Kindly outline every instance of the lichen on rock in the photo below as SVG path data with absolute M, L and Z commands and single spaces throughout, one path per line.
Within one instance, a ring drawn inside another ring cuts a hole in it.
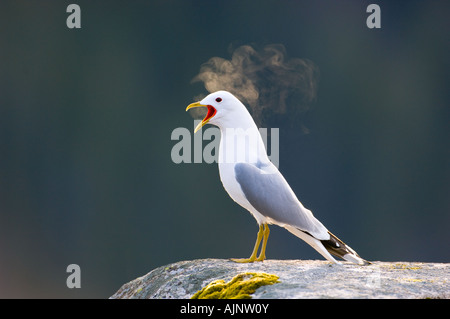
M 252 299 L 251 295 L 260 287 L 266 285 L 272 285 L 279 282 L 279 277 L 273 274 L 247 272 L 239 274 L 234 277 L 227 283 L 223 280 L 217 280 L 213 281 L 193 295 L 191 299 Z

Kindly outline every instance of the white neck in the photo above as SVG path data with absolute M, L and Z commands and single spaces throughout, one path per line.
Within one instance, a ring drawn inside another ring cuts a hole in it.
M 219 149 L 219 163 L 234 163 L 243 162 L 256 164 L 259 163 L 267 163 L 269 161 L 264 143 L 257 127 L 247 110 L 245 108 L 245 112 L 239 112 L 239 115 L 227 117 L 233 120 L 228 123 L 223 118 L 219 126 L 221 133 L 221 139 Z

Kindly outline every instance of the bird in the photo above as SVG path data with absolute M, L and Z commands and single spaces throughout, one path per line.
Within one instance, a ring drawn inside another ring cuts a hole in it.
M 367 265 L 371 263 L 362 258 L 351 248 L 327 229 L 313 214 L 309 209 L 305 208 L 278 169 L 269 159 L 265 146 L 256 124 L 244 104 L 230 92 L 221 90 L 210 94 L 200 101 L 187 105 L 186 110 L 201 107 L 208 109 L 206 115 L 194 130 L 194 135 L 206 124 L 216 125 L 220 130 L 221 136 L 218 153 L 218 160 L 219 176 L 225 190 L 235 202 L 250 212 L 257 221 L 259 228 L 256 241 L 252 252 L 249 258 L 231 258 L 232 262 L 247 263 L 266 260 L 266 247 L 270 232 L 269 225 L 276 225 L 284 228 L 307 243 L 332 264 L 341 264 L 334 257 L 359 265 Z M 261 247 L 259 255 L 257 250 Z

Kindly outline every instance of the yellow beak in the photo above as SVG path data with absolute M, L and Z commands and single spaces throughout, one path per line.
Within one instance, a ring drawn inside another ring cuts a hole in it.
M 215 115 L 217 111 L 216 110 L 213 106 L 209 105 L 205 105 L 200 103 L 201 102 L 196 102 L 187 106 L 186 111 L 187 111 L 192 108 L 199 107 L 206 107 L 208 108 L 208 112 L 204 119 L 197 125 L 194 131 L 194 133 L 195 133 L 207 123 L 208 123 L 211 118 Z

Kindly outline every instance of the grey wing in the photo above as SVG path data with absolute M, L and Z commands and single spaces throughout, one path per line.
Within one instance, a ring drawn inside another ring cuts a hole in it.
M 273 220 L 281 225 L 290 225 L 310 234 L 320 240 L 329 240 L 328 230 L 315 218 L 311 212 L 300 203 L 279 171 L 273 173 L 265 174 L 261 169 L 254 165 L 246 163 L 239 163 L 235 165 L 235 176 L 247 200 L 260 214 Z

